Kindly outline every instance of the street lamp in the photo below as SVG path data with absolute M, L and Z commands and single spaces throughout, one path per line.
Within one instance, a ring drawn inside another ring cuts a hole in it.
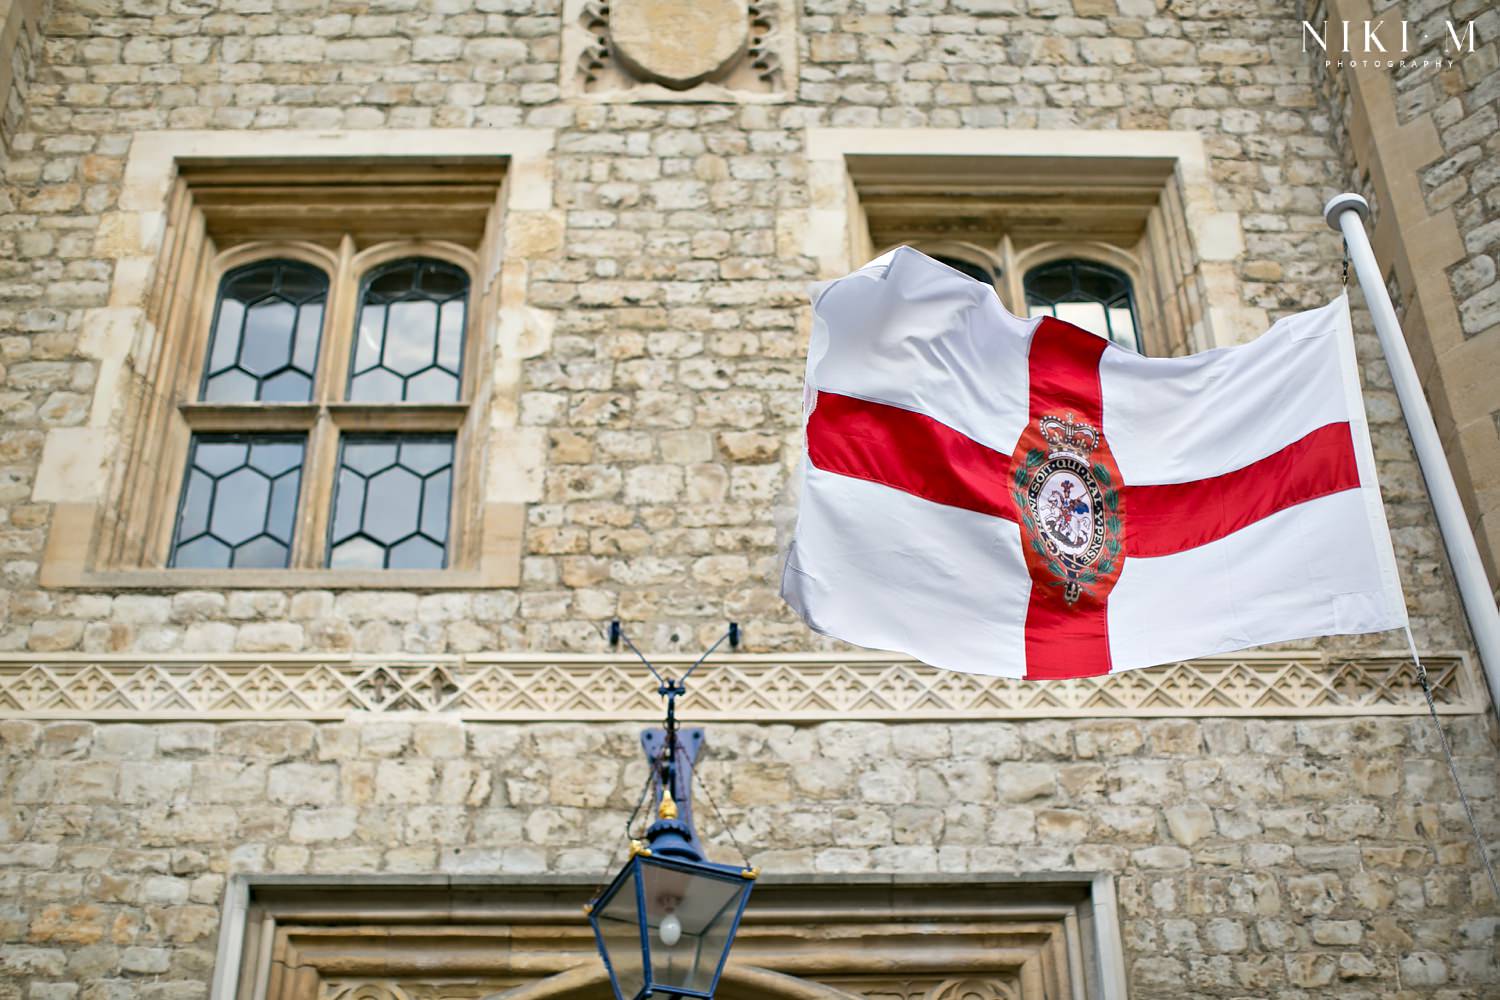
M 704 1000 L 712 998 L 758 871 L 754 867 L 717 864 L 705 859 L 692 819 L 692 770 L 703 743 L 703 729 L 679 730 L 675 713 L 675 698 L 685 693 L 685 679 L 726 639 L 738 646 L 738 625 L 731 624 L 728 632 L 679 680 L 662 677 L 623 634 L 617 622 L 611 625 L 611 640 L 623 639 L 657 677 L 666 705 L 665 728 L 642 731 L 641 742 L 651 767 L 652 807 L 655 817 L 642 840 L 630 840 L 630 858 L 601 894 L 585 907 L 617 1000 L 642 1000 L 655 994 Z

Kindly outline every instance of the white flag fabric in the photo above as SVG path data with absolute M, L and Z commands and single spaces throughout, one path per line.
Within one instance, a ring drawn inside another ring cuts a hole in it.
M 816 286 L 807 375 L 808 415 L 797 526 L 784 569 L 782 595 L 815 631 L 864 646 L 910 654 L 932 665 L 969 672 L 1041 679 L 1097 675 L 1291 639 L 1401 628 L 1407 619 L 1381 500 L 1356 368 L 1347 299 L 1283 319 L 1252 343 L 1179 358 L 1144 357 L 1052 317 L 1021 319 L 1007 314 L 991 289 L 905 246 L 840 279 Z

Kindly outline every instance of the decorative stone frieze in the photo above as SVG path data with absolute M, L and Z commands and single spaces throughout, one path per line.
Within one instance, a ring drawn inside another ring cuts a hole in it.
M 656 679 L 637 661 L 605 655 L 479 654 L 404 658 L 335 656 L 106 657 L 44 656 L 0 658 L 0 717 L 121 719 L 234 718 L 334 719 L 353 713 L 443 712 L 469 719 L 509 721 L 655 719 L 661 714 Z M 877 654 L 754 654 L 723 657 L 694 679 L 686 706 L 697 720 L 954 720 L 1095 717 L 1401 715 L 1427 710 L 1412 663 L 1403 653 L 1335 656 L 1311 652 L 1249 652 L 1201 659 L 1103 677 L 1033 682 L 939 671 L 914 661 Z M 1445 653 L 1424 660 L 1441 712 L 1481 713 L 1484 704 L 1465 656 Z M 693 659 L 669 654 L 655 659 L 661 670 L 685 671 Z

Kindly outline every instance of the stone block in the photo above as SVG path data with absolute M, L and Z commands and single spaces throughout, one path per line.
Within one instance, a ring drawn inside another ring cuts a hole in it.
M 1188 868 L 1191 862 L 1191 855 L 1183 848 L 1162 845 L 1137 849 L 1132 852 L 1132 861 L 1141 868 L 1149 869 L 1172 870 Z
M 121 950 L 119 964 L 123 971 L 141 974 L 159 974 L 167 972 L 170 966 L 171 953 L 170 949 L 139 946 L 132 946 Z
M 1311 915 L 1325 915 L 1331 913 L 1344 898 L 1344 888 L 1338 876 L 1331 873 L 1313 875 L 1293 876 L 1286 879 L 1285 884 L 1287 897 L 1296 912 Z
M 74 1000 L 78 995 L 80 987 L 75 983 L 62 983 L 31 983 L 28 995 L 28 1000 Z
M 119 779 L 119 794 L 121 801 L 134 804 L 167 803 L 186 798 L 192 780 L 192 765 L 186 761 L 128 761 L 120 766 Z
M 285 763 L 271 766 L 268 771 L 267 796 L 270 801 L 283 804 L 298 805 L 332 805 L 338 801 L 339 787 L 339 770 L 336 764 Z
M 30 923 L 28 940 L 33 943 L 55 943 L 75 946 L 94 944 L 104 937 L 107 922 L 105 911 L 97 905 L 85 903 L 73 905 L 50 905 L 42 907 Z
M 1168 829 L 1175 841 L 1185 847 L 1191 847 L 1196 843 L 1214 832 L 1215 826 L 1212 811 L 1200 803 L 1184 803 L 1168 808 L 1164 811 Z
M 292 842 L 302 844 L 343 840 L 353 836 L 358 826 L 358 810 L 348 807 L 314 808 L 293 810 L 289 835 Z
M 466 738 L 463 724 L 456 722 L 442 721 L 444 722 L 421 722 L 414 724 L 412 732 L 414 749 L 419 756 L 431 758 L 455 757 L 463 755 L 466 749 Z
M 1116 758 L 1133 754 L 1144 746 L 1144 734 L 1139 723 L 1127 720 L 1087 721 L 1079 723 L 1074 738 L 1078 758 L 1086 759 L 1100 757 Z
M 958 759 L 937 761 L 918 783 L 918 800 L 940 805 L 952 802 L 978 804 L 994 801 L 996 793 L 996 781 L 991 767 L 983 761 Z M 925 778 L 930 773 L 936 780 Z
M 382 760 L 377 767 L 375 782 L 375 802 L 385 804 L 407 804 L 427 802 L 432 799 L 436 775 L 433 764 L 429 762 L 407 762 Z
M 18 758 L 32 756 L 40 740 L 42 728 L 38 723 L 25 720 L 0 720 L 0 757 L 9 757 Z
M 141 900 L 147 904 L 159 906 L 181 906 L 189 901 L 190 884 L 186 879 L 160 876 L 145 879 L 141 888 Z
M 56 782 L 54 794 L 57 801 L 73 803 L 106 803 L 114 800 L 117 792 L 119 765 L 116 761 L 90 761 L 86 762 L 63 762 L 56 766 Z
M 1316 919 L 1311 922 L 1311 937 L 1316 944 L 1328 946 L 1356 946 L 1360 944 L 1363 936 L 1362 924 L 1356 920 L 1336 920 Z
M 0 970 L 18 976 L 39 976 L 56 978 L 62 976 L 66 967 L 66 953 L 63 949 L 37 947 L 13 944 L 0 945 Z
M 172 603 L 169 598 L 151 595 L 122 594 L 116 597 L 112 604 L 112 616 L 115 620 L 129 624 L 151 624 L 167 622 L 171 618 Z
M 1049 764 L 1003 763 L 996 768 L 996 788 L 999 799 L 1008 802 L 1022 802 L 1040 798 L 1049 798 L 1055 795 L 1057 786 L 1057 770 Z
M 1001 845 L 1036 843 L 1036 814 L 1033 810 L 1021 807 L 998 808 L 992 812 L 989 827 L 990 844 Z
M 1090 821 L 1087 815 L 1077 810 L 1053 809 L 1040 809 L 1035 812 L 1037 837 L 1042 842 L 1073 844 L 1082 843 L 1089 835 Z
M 157 727 L 157 739 L 159 751 L 164 755 L 195 755 L 208 753 L 212 748 L 214 736 L 213 726 L 205 723 L 173 723 Z
M 234 802 L 256 802 L 264 799 L 266 788 L 267 765 L 231 759 L 214 759 L 194 762 L 191 796 L 194 802 L 207 803 Z
M 39 751 L 43 757 L 76 758 L 87 756 L 92 749 L 97 728 L 91 723 L 69 721 L 45 724 L 41 732 Z
M 309 755 L 313 748 L 314 728 L 309 722 L 238 722 L 225 724 L 218 730 L 217 753 L 227 757 L 293 759 Z
M 290 622 L 259 622 L 242 626 L 238 631 L 235 644 L 235 650 L 246 652 L 287 652 L 301 650 L 305 644 L 305 632 L 303 626 Z

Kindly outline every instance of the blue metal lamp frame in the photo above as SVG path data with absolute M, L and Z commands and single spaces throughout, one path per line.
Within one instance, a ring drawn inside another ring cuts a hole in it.
M 680 729 L 675 712 L 676 697 L 686 693 L 685 680 L 727 638 L 734 649 L 739 643 L 739 625 L 731 623 L 728 632 L 679 679 L 664 678 L 634 646 L 616 621 L 611 624 L 611 644 L 623 640 L 659 679 L 659 694 L 666 700 L 665 727 L 641 732 L 642 748 L 652 769 L 654 822 L 647 829 L 644 841 L 631 840 L 629 859 L 598 897 L 585 907 L 616 1000 L 642 1000 L 655 994 L 708 1000 L 712 998 L 734 941 L 758 871 L 755 867 L 718 864 L 706 859 L 692 819 L 693 769 L 705 740 L 702 728 Z M 645 887 L 647 867 L 678 873 L 685 877 L 725 883 L 735 886 L 735 896 L 725 902 L 718 915 L 733 907 L 734 912 L 706 991 L 656 981 L 651 955 L 651 933 Z M 629 996 L 623 992 L 600 923 L 600 915 L 627 885 L 634 885 L 636 926 L 640 941 L 643 985 Z

